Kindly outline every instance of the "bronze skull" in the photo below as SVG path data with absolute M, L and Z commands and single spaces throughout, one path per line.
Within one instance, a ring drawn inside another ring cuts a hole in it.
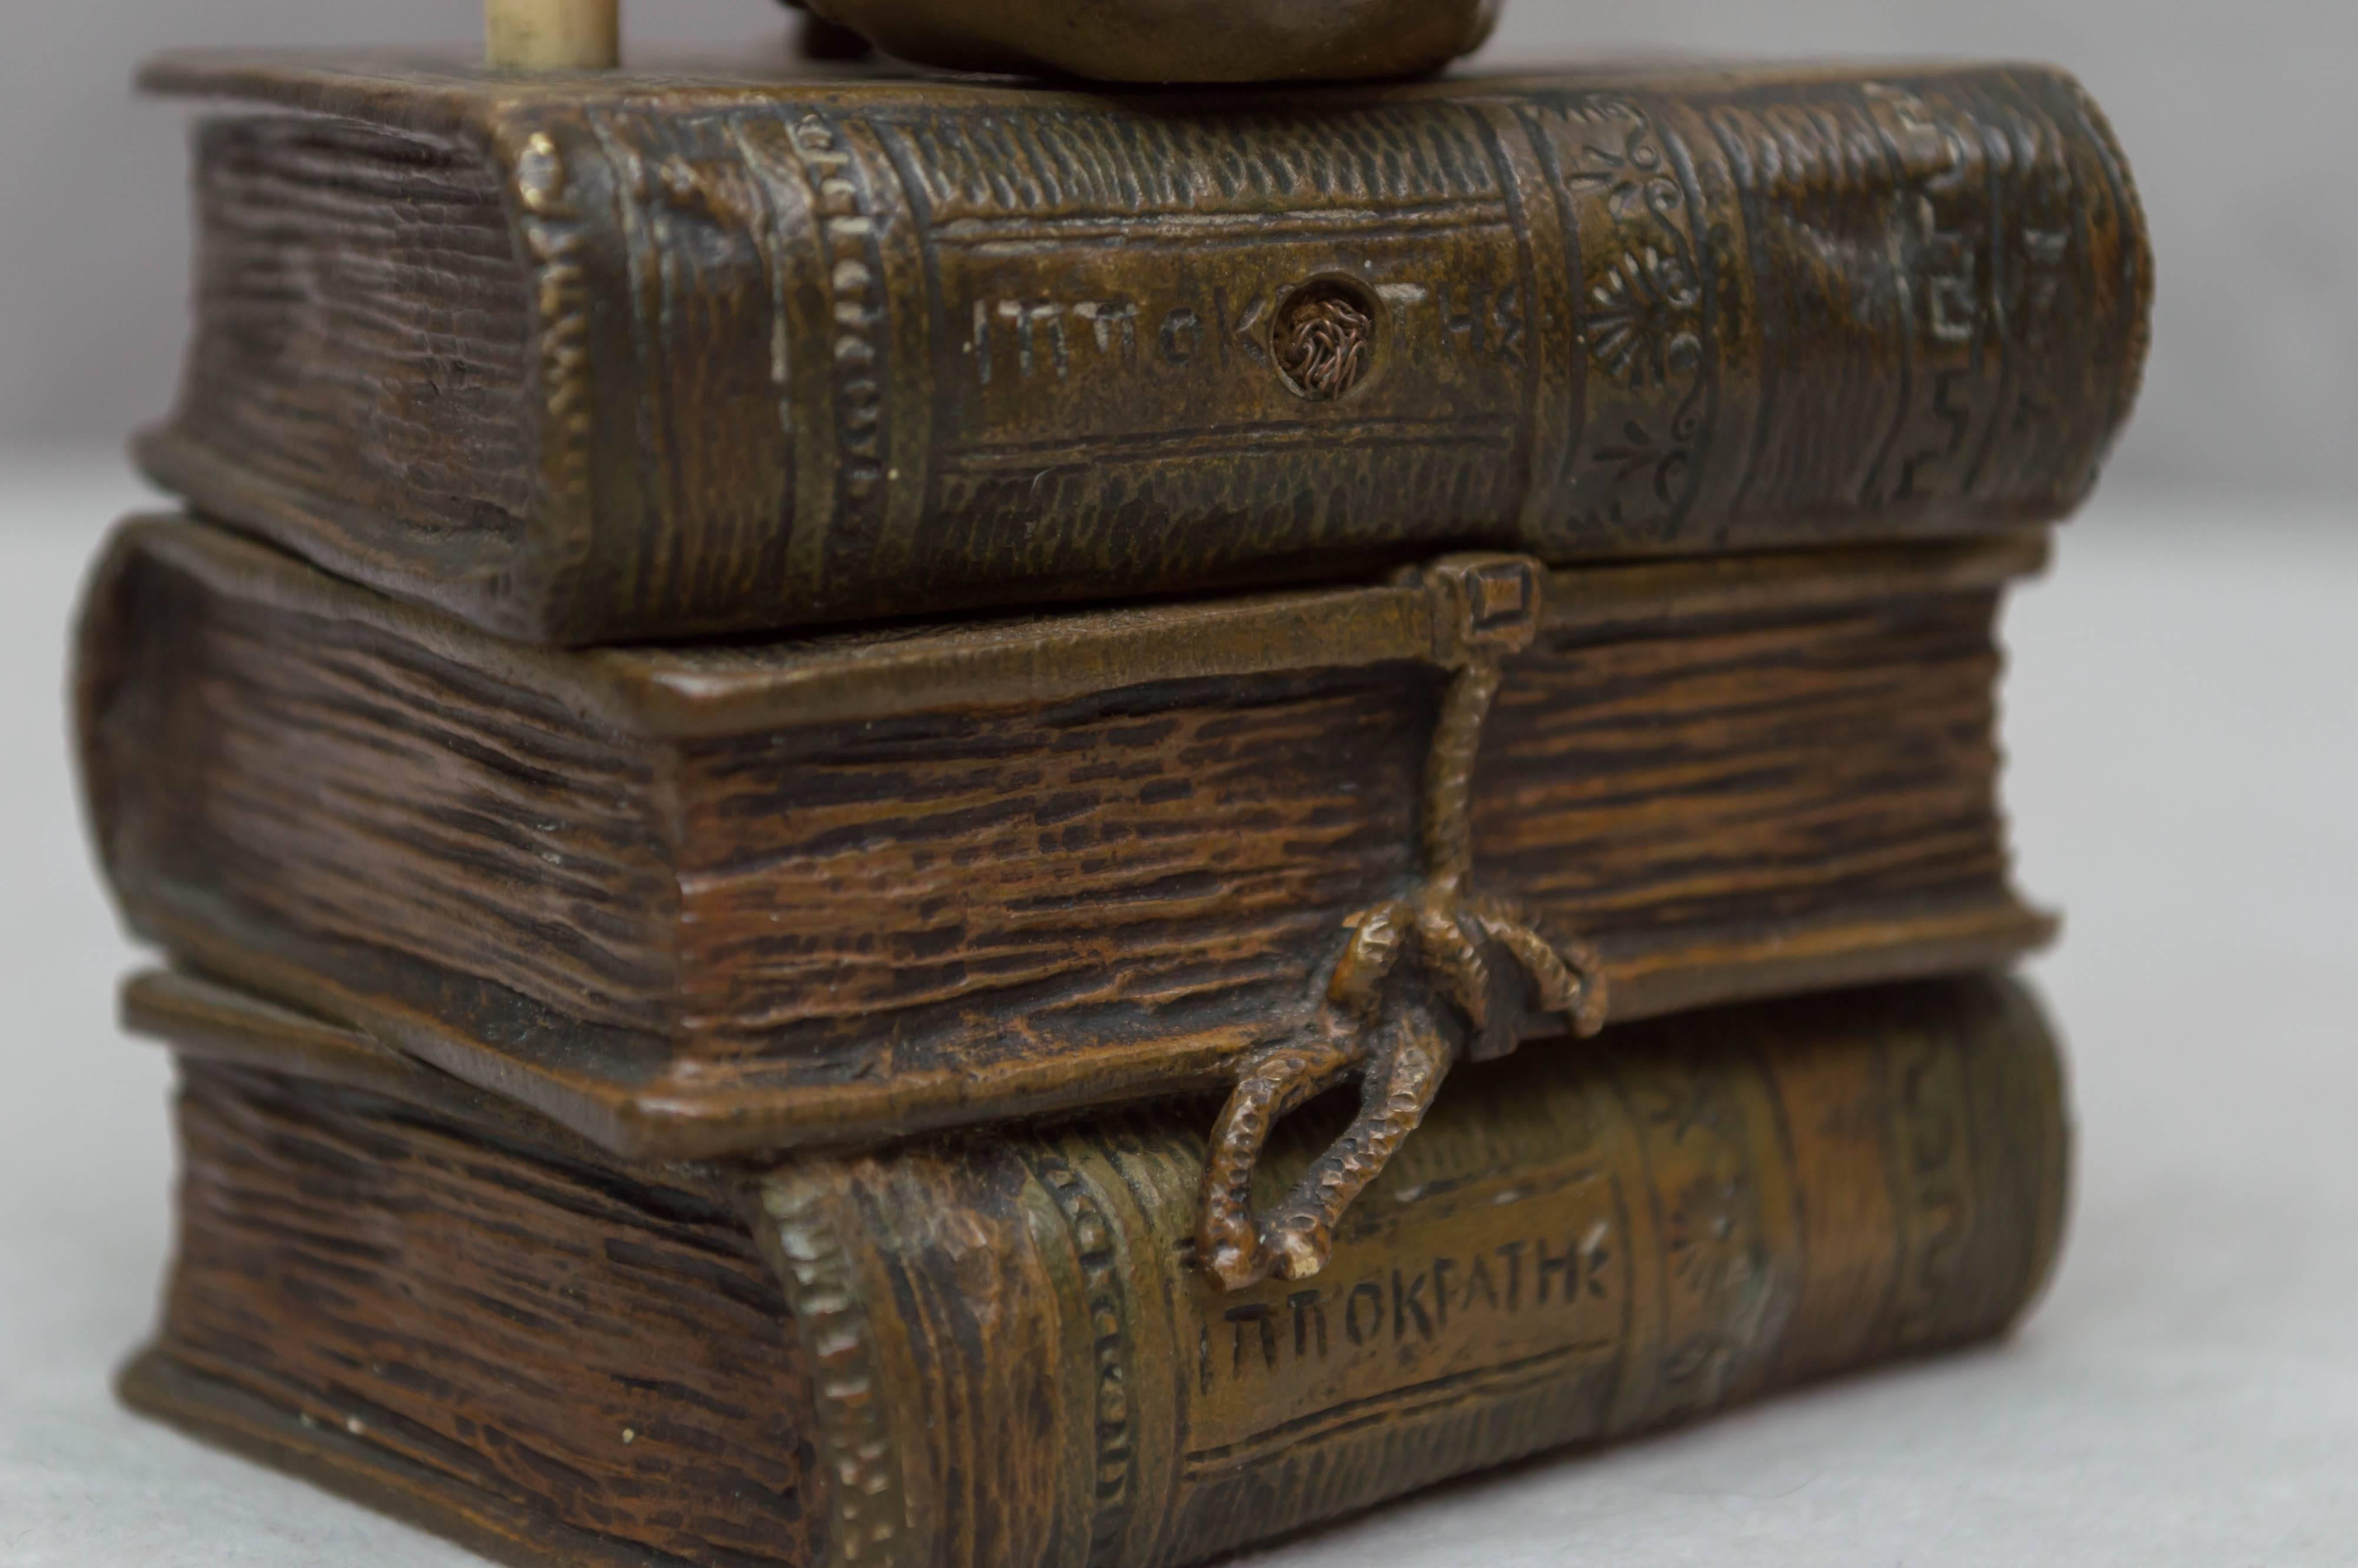
M 802 0 L 817 17 L 861 33 L 882 49 L 911 61 L 955 70 L 1060 75 L 1124 82 L 1228 82 L 1378 79 L 1428 73 L 1476 49 L 1489 37 L 1503 0 Z

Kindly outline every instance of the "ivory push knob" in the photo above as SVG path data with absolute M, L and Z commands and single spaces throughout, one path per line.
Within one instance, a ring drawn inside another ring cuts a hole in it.
M 525 71 L 611 70 L 620 64 L 619 0 L 485 0 L 486 62 L 493 70 Z

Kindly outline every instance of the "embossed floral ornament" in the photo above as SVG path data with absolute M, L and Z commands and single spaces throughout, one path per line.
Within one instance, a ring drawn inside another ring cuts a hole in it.
M 1717 381 L 1706 374 L 1711 329 L 1705 297 L 1709 235 L 1697 230 L 1698 211 L 1681 184 L 1662 135 L 1638 105 L 1616 97 L 1593 94 L 1563 107 L 1564 184 L 1582 202 L 1582 223 L 1598 236 L 1582 279 L 1580 341 L 1587 355 L 1591 398 L 1577 514 L 1583 524 L 1627 537 L 1654 534 L 1676 518 L 1700 470 L 1696 447 L 1708 425 Z
M 1588 337 L 1590 350 L 1616 378 L 1639 390 L 1692 373 L 1703 354 L 1697 319 L 1703 293 L 1693 271 L 1684 261 L 1650 244 L 1621 254 L 1589 293 L 1593 307 Z
M 1737 1180 L 1722 1174 L 1700 1175 L 1680 1189 L 1668 1219 L 1668 1246 L 1673 1272 L 1689 1290 L 1703 1292 L 1715 1290 L 1745 1273 L 1746 1260 L 1730 1253 L 1730 1243 L 1736 1238 L 1747 1197 Z

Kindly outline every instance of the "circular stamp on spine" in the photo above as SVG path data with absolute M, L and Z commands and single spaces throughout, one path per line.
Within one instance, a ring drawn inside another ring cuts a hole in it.
M 1379 350 L 1378 303 L 1371 292 L 1357 279 L 1339 274 L 1315 276 L 1285 295 L 1271 323 L 1270 349 L 1272 361 L 1290 390 L 1304 399 L 1320 402 L 1338 401 L 1367 383 L 1377 368 Z

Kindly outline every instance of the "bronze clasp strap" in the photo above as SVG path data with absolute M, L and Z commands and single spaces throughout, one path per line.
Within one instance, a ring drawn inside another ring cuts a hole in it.
M 1491 1026 L 1488 948 L 1500 948 L 1524 971 L 1541 1011 L 1563 1016 L 1578 1036 L 1593 1035 L 1604 1023 L 1607 997 L 1598 958 L 1583 942 L 1546 936 L 1530 913 L 1472 892 L 1472 788 L 1483 726 L 1499 686 L 1505 660 L 1531 645 L 1540 617 L 1541 572 L 1536 561 L 1511 555 L 1445 557 L 1419 574 L 1433 600 L 1433 662 L 1451 674 L 1422 780 L 1420 878 L 1412 891 L 1354 914 L 1314 1020 L 1300 1035 L 1247 1057 L 1215 1130 L 1203 1184 L 1197 1242 L 1200 1258 L 1224 1288 L 1237 1290 L 1274 1275 L 1296 1280 L 1318 1273 L 1331 1254 L 1334 1226 L 1422 1120 L 1463 1043 L 1480 1043 Z M 1251 1209 L 1252 1174 L 1271 1126 L 1293 1109 L 1357 1076 L 1361 1088 L 1360 1113 L 1272 1212 L 1257 1216 Z

